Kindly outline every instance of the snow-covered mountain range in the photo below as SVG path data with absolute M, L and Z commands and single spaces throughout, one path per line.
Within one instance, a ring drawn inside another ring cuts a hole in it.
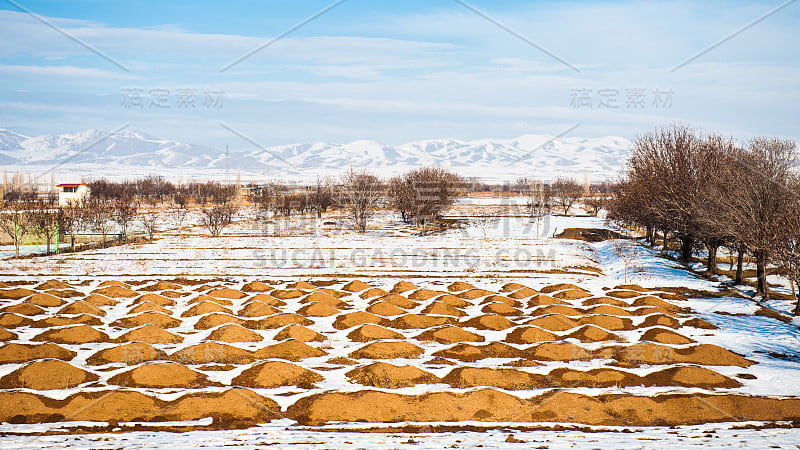
M 375 141 L 360 140 L 345 144 L 311 143 L 284 145 L 254 149 L 250 143 L 242 143 L 244 150 L 232 148 L 227 158 L 225 150 L 155 138 L 140 132 L 124 130 L 115 133 L 94 129 L 78 133 L 30 137 L 0 128 L 0 165 L 4 170 L 40 173 L 52 171 L 62 177 L 92 177 L 129 178 L 151 173 L 159 173 L 169 177 L 212 179 L 240 172 L 244 179 L 272 178 L 295 179 L 342 174 L 350 168 L 366 169 L 383 176 L 390 176 L 412 168 L 429 165 L 442 166 L 462 175 L 490 180 L 511 180 L 523 176 L 540 178 L 546 180 L 561 176 L 607 180 L 616 178 L 626 159 L 630 142 L 620 137 L 584 138 L 556 138 L 545 135 L 526 135 L 513 139 L 486 139 L 471 141 L 444 139 L 416 141 L 391 147 Z

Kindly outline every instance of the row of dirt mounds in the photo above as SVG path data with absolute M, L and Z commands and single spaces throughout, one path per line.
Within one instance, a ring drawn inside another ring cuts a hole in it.
M 512 282 L 490 290 L 461 280 L 447 284 L 350 280 L 306 281 L 249 280 L 245 282 L 170 280 L 85 282 L 76 285 L 52 279 L 43 283 L 16 282 L 0 289 L 0 420 L 22 423 L 49 421 L 169 421 L 212 417 L 221 424 L 262 422 L 281 416 L 307 423 L 362 420 L 386 422 L 406 420 L 554 421 L 609 424 L 653 420 L 671 424 L 679 408 L 697 408 L 692 393 L 720 407 L 726 400 L 745 408 L 743 418 L 759 417 L 755 405 L 774 407 L 775 419 L 792 420 L 796 404 L 786 400 L 749 398 L 738 394 L 753 376 L 750 359 L 704 340 L 703 334 L 714 334 L 715 326 L 690 312 L 680 293 L 628 285 L 593 291 L 575 284 L 563 283 L 532 287 Z M 687 422 L 719 419 L 706 407 L 687 415 Z M 622 389 L 634 387 L 657 397 L 627 395 Z M 573 394 L 570 389 L 597 389 L 598 396 Z M 628 398 L 633 410 L 621 409 Z M 281 411 L 274 399 L 290 407 Z

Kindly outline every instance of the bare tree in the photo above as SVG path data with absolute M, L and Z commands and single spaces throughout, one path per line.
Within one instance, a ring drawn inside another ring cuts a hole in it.
M 156 232 L 158 231 L 159 218 L 157 213 L 150 213 L 148 214 L 143 214 L 140 219 L 140 223 L 141 222 L 148 236 L 148 239 L 152 241 Z
M 203 209 L 203 215 L 201 219 L 201 224 L 208 229 L 213 237 L 218 237 L 222 233 L 223 229 L 232 223 L 234 217 L 238 210 L 237 207 L 230 205 L 221 205 L 219 206 L 215 206 L 208 209 Z
M 564 215 L 568 215 L 570 209 L 583 195 L 583 187 L 574 180 L 565 178 L 559 178 L 552 184 L 552 190 L 558 204 L 564 211 Z
M 120 225 L 123 239 L 127 238 L 127 232 L 129 224 L 136 216 L 138 209 L 138 204 L 133 196 L 125 196 L 114 200 L 112 207 L 112 218 Z
M 114 229 L 113 214 L 113 203 L 109 200 L 91 197 L 84 205 L 87 219 L 87 221 L 92 229 L 102 236 L 101 246 L 105 247 L 108 234 Z
M 16 201 L 8 204 L 5 210 L 0 211 L 0 229 L 8 235 L 12 240 L 15 250 L 15 257 L 19 259 L 20 253 L 20 247 L 24 239 L 28 234 L 32 227 L 30 219 L 30 213 L 28 206 L 25 202 Z
M 387 195 L 390 206 L 399 211 L 406 222 L 412 217 L 417 225 L 421 226 L 424 234 L 426 224 L 436 222 L 440 217 L 442 212 L 453 204 L 464 184 L 463 180 L 457 175 L 439 167 L 424 167 L 409 172 L 400 177 L 393 178 L 388 184 Z
M 316 183 L 310 190 L 310 195 L 309 202 L 310 204 L 316 212 L 317 218 L 321 218 L 323 213 L 327 211 L 327 209 L 335 204 L 335 191 L 333 182 L 328 179 L 317 179 Z
M 375 176 L 365 171 L 357 172 L 351 170 L 346 176 L 344 180 L 344 190 L 342 198 L 345 207 L 348 211 L 356 229 L 365 233 L 368 222 L 379 202 L 384 190 L 383 183 Z
M 49 255 L 52 242 L 59 233 L 59 217 L 58 210 L 54 203 L 45 200 L 41 200 L 29 205 L 29 211 L 30 231 L 35 234 L 42 237 L 46 243 L 46 251 Z

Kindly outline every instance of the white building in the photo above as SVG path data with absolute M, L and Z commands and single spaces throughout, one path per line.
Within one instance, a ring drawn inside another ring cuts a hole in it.
M 58 192 L 58 200 L 59 206 L 67 206 L 71 203 L 79 203 L 88 199 L 90 195 L 90 189 L 88 185 L 84 184 L 57 184 Z

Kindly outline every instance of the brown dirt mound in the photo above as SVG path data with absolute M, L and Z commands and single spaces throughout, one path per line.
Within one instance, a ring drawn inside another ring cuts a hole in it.
M 557 335 L 541 328 L 532 326 L 523 326 L 514 329 L 506 336 L 505 341 L 510 343 L 519 344 L 529 344 L 552 341 L 560 339 Z
M 503 366 L 510 367 L 538 367 L 544 364 L 534 361 L 525 359 L 516 359 L 503 364 Z
M 276 289 L 270 292 L 270 295 L 276 298 L 284 300 L 291 299 L 299 298 L 307 294 L 303 291 L 295 289 L 281 290 Z
M 341 288 L 345 291 L 350 292 L 360 292 L 371 288 L 372 286 L 362 281 L 358 280 L 353 280 Z
M 671 330 L 665 328 L 655 327 L 644 332 L 639 340 L 642 341 L 647 341 L 665 344 L 679 345 L 686 344 L 695 343 L 695 341 Z
M 533 325 L 551 331 L 565 331 L 579 326 L 580 324 L 574 320 L 560 314 L 550 314 L 539 317 L 536 317 L 526 322 L 527 325 Z
M 500 302 L 493 302 L 488 304 L 481 309 L 482 312 L 490 314 L 496 314 L 506 316 L 522 316 L 523 312 L 506 303 Z
M 409 282 L 405 281 L 401 281 L 396 283 L 390 291 L 390 293 L 399 294 L 415 289 L 417 289 L 417 286 Z
M 639 307 L 633 310 L 631 314 L 638 316 L 645 316 L 658 313 L 667 315 L 672 316 L 680 317 L 681 315 L 680 313 L 671 311 L 663 308 L 652 306 L 642 306 L 644 307 Z
M 246 304 L 243 308 L 241 308 L 237 315 L 241 317 L 261 317 L 278 313 L 281 311 L 279 309 L 269 305 L 260 301 L 251 301 Z
M 181 325 L 181 320 L 169 316 L 159 312 L 147 312 L 134 316 L 121 318 L 111 323 L 111 326 L 130 328 L 134 328 L 148 324 L 152 324 L 162 328 L 174 328 Z
M 127 288 L 130 288 L 130 285 L 126 283 L 120 281 L 114 280 L 109 280 L 99 283 L 97 287 L 115 286 L 119 286 Z
M 94 306 L 100 307 L 107 306 L 113 306 L 117 304 L 117 301 L 109 297 L 103 295 L 97 294 L 91 294 L 82 300 Z
M 155 304 L 151 302 L 144 302 L 130 309 L 127 314 L 131 315 L 146 312 L 159 312 L 164 314 L 171 315 L 172 313 L 170 310 Z
M 654 296 L 647 296 L 636 299 L 632 304 L 632 306 L 653 306 L 657 307 L 662 308 L 669 311 L 678 311 L 682 310 L 682 308 L 659 298 Z
M 419 289 L 407 295 L 408 298 L 412 300 L 418 300 L 423 301 L 428 300 L 443 294 L 446 294 L 446 292 L 427 289 Z
M 593 325 L 584 325 L 568 335 L 564 338 L 573 338 L 585 343 L 591 342 L 612 341 L 622 341 L 623 339 L 618 335 L 611 333 L 606 330 Z
M 610 331 L 616 331 L 633 330 L 635 328 L 631 319 L 606 315 L 589 315 L 578 318 L 577 322 L 581 325 L 595 325 Z
M 569 361 L 588 360 L 592 358 L 592 354 L 580 346 L 566 342 L 548 342 L 533 346 L 525 351 L 526 356 L 530 359 L 549 361 Z
M 683 321 L 681 325 L 683 327 L 692 327 L 702 329 L 718 329 L 718 327 L 710 323 L 703 319 L 695 317 L 687 320 Z
M 596 305 L 588 308 L 584 310 L 586 314 L 601 314 L 619 316 L 629 316 L 634 315 L 629 311 L 616 306 L 608 305 L 602 305 Z
M 552 297 L 560 299 L 564 299 L 573 300 L 586 298 L 591 296 L 591 294 L 585 291 L 576 289 L 567 289 L 551 294 Z
M 33 341 L 43 342 L 50 342 L 64 344 L 83 344 L 93 342 L 109 342 L 109 336 L 103 332 L 86 325 L 77 325 L 54 329 L 49 329 L 32 338 Z
M 315 291 L 300 300 L 300 303 L 306 304 L 307 303 L 312 303 L 316 302 L 330 306 L 334 308 L 342 308 L 347 306 L 347 303 L 341 300 L 337 297 L 327 292 Z
M 639 285 L 633 284 L 621 284 L 623 285 L 618 285 L 613 288 L 613 289 L 624 290 L 631 290 L 646 293 L 651 291 L 651 289 L 645 288 Z
M 18 336 L 14 333 L 9 331 L 2 328 L 0 328 L 0 342 L 3 342 L 16 339 Z
M 115 375 L 108 380 L 109 384 L 129 387 L 152 388 L 200 388 L 212 386 L 221 386 L 217 383 L 210 382 L 205 375 L 182 365 L 172 362 L 156 362 L 144 364 L 125 372 Z
M 9 285 L 1 281 L 0 282 L 0 288 L 8 288 L 9 286 Z
M 203 302 L 210 302 L 215 303 L 219 305 L 226 306 L 232 306 L 233 302 L 227 299 L 221 298 L 212 297 L 204 294 L 202 294 L 186 302 L 190 305 Z
M 37 285 L 34 289 L 41 291 L 52 289 L 71 289 L 72 286 L 64 282 L 57 280 L 50 280 Z
M 487 386 L 496 387 L 509 390 L 526 390 L 539 388 L 547 386 L 546 380 L 544 376 L 537 374 L 533 374 L 514 369 L 487 368 L 459 367 L 450 371 L 446 376 L 442 378 L 442 382 L 448 384 L 452 387 L 457 388 L 468 388 L 482 386 Z
M 33 320 L 27 317 L 25 317 L 12 313 L 0 313 L 0 328 L 13 328 L 25 326 L 30 326 L 33 322 Z
M 131 298 L 139 296 L 139 293 L 130 289 L 129 288 L 117 285 L 108 285 L 108 286 L 97 289 L 91 292 L 94 294 L 105 295 L 103 296 L 114 298 Z
M 198 330 L 206 330 L 217 327 L 217 326 L 228 323 L 233 323 L 245 326 L 246 321 L 235 316 L 221 313 L 211 313 L 200 318 L 195 325 L 194 328 Z
M 584 289 L 576 285 L 567 283 L 560 283 L 556 284 L 550 285 L 544 287 L 540 289 L 540 293 L 549 294 L 568 289 L 585 291 Z
M 512 292 L 520 289 L 527 288 L 527 286 L 517 283 L 515 283 L 511 282 L 513 283 L 508 283 L 504 285 L 501 287 L 500 292 Z
M 34 328 L 46 328 L 80 324 L 96 326 L 98 325 L 102 325 L 102 321 L 97 317 L 86 314 L 82 314 L 77 316 L 55 316 L 33 322 L 30 326 Z
M 286 286 L 287 289 L 293 289 L 312 290 L 318 288 L 315 285 L 305 281 L 297 281 L 299 282 L 294 282 L 287 285 Z
M 454 307 L 461 308 L 473 305 L 468 301 L 451 294 L 445 294 L 435 298 L 436 301 L 442 302 Z
M 582 303 L 583 306 L 606 305 L 610 305 L 620 307 L 626 307 L 631 306 L 623 300 L 602 296 L 599 297 L 592 297 L 585 300 Z
M 122 335 L 113 341 L 118 343 L 125 342 L 135 342 L 137 341 L 152 344 L 156 344 L 179 343 L 183 341 L 183 337 L 173 334 L 154 325 L 146 325 L 142 327 L 134 329 Z
M 515 299 L 500 295 L 492 294 L 483 299 L 479 304 L 485 304 L 497 302 L 504 303 L 510 306 L 515 307 L 519 307 L 522 303 Z
M 180 290 L 184 287 L 182 285 L 170 282 L 164 281 L 160 281 L 153 284 L 138 289 L 139 291 L 150 292 L 168 290 Z
M 351 295 L 351 293 L 344 291 L 337 290 L 329 288 L 318 288 L 312 293 L 322 293 L 330 295 L 339 298 L 347 297 Z M 321 281 L 316 283 L 323 283 Z
M 252 281 L 254 282 L 249 282 L 244 285 L 241 290 L 243 292 L 267 292 L 273 290 L 273 287 L 269 285 L 259 281 Z
M 237 290 L 229 288 L 217 288 L 207 292 L 206 291 L 206 295 L 217 298 L 228 299 L 239 299 L 243 298 L 247 296 L 247 294 Z
M 45 291 L 48 294 L 61 298 L 65 298 L 82 297 L 84 294 L 81 292 L 74 289 L 52 289 Z
M 315 331 L 300 325 L 289 325 L 281 330 L 275 335 L 274 340 L 279 341 L 292 339 L 303 342 L 321 342 L 326 340 L 325 336 Z
M 297 361 L 308 358 L 323 356 L 328 353 L 310 346 L 303 342 L 296 340 L 289 340 L 262 348 L 254 352 L 254 356 L 259 359 L 284 359 L 292 361 Z
M 633 290 L 620 289 L 618 290 L 613 290 L 606 292 L 606 296 L 619 299 L 628 299 L 638 297 L 644 294 L 640 292 Z
M 483 289 L 470 289 L 470 290 L 456 294 L 456 296 L 463 299 L 472 300 L 489 295 L 495 294 L 494 292 Z
M 7 389 L 24 388 L 40 390 L 69 389 L 88 382 L 98 381 L 99 377 L 92 373 L 76 367 L 60 360 L 53 359 L 31 362 L 0 378 L 0 389 Z
M 390 294 L 372 300 L 371 303 L 382 301 L 386 302 L 403 309 L 412 309 L 417 307 L 420 304 L 398 294 Z
M 44 293 L 38 293 L 33 295 L 29 298 L 26 301 L 32 304 L 43 307 L 55 307 L 64 305 L 66 301 L 59 297 Z
M 349 357 L 356 359 L 385 359 L 408 358 L 418 358 L 424 353 L 423 349 L 409 342 L 401 341 L 380 341 L 368 344 L 350 353 Z
M 359 295 L 359 297 L 363 299 L 367 299 L 380 296 L 388 295 L 389 293 L 386 291 L 382 289 L 378 288 L 371 288 L 366 290 Z
M 555 238 L 577 240 L 589 242 L 599 242 L 614 239 L 619 239 L 624 237 L 616 232 L 608 229 L 596 228 L 565 228 L 562 232 L 554 236 Z
M 269 361 L 257 364 L 243 372 L 231 381 L 235 385 L 256 388 L 274 388 L 284 386 L 306 386 L 323 380 L 323 377 L 317 373 L 290 363 L 278 361 Z
M 176 305 L 176 302 L 172 299 L 162 295 L 153 293 L 148 293 L 138 297 L 138 298 L 134 300 L 132 304 L 140 304 L 146 302 L 150 302 L 158 305 L 163 307 L 174 306 Z
M 508 297 L 515 299 L 525 299 L 539 294 L 539 292 L 535 290 L 530 288 L 525 287 L 514 291 L 509 294 L 508 293 Z
M 46 313 L 46 311 L 40 307 L 28 302 L 24 301 L 17 304 L 12 305 L 4 307 L 0 311 L 1 312 L 11 313 L 24 316 L 35 316 Z
M 226 324 L 215 329 L 210 332 L 206 340 L 225 342 L 259 342 L 263 340 L 262 336 L 254 331 L 245 328 L 237 324 Z
M 438 326 L 456 323 L 456 318 L 445 316 L 431 316 L 420 314 L 406 314 L 395 319 L 390 322 L 390 326 L 397 329 L 421 329 L 430 328 Z
M 212 313 L 223 313 L 231 315 L 234 313 L 232 311 L 216 303 L 208 301 L 203 302 L 197 303 L 182 314 L 181 313 L 181 317 L 192 317 Z
M 440 327 L 427 330 L 415 337 L 417 340 L 426 341 L 433 341 L 445 344 L 450 344 L 460 342 L 484 342 L 485 338 L 482 336 L 462 329 L 461 327 L 447 325 Z
M 0 289 L 0 299 L 9 299 L 16 300 L 36 294 L 36 292 L 32 290 L 24 288 L 9 288 L 7 289 Z
M 458 281 L 450 284 L 447 288 L 450 292 L 457 292 L 464 291 L 476 288 L 472 285 L 468 283 L 462 281 Z
M 483 330 L 492 330 L 499 331 L 514 327 L 516 324 L 503 316 L 495 314 L 487 314 L 485 315 L 478 316 L 461 323 L 462 326 L 466 327 L 470 327 Z
M 384 317 L 388 317 L 400 315 L 406 313 L 406 311 L 392 304 L 387 302 L 380 301 L 371 305 L 367 308 L 367 312 Z
M 461 317 L 467 314 L 466 313 L 444 302 L 438 301 L 432 301 L 427 307 L 423 309 L 422 313 L 426 314 L 437 315 L 449 316 L 454 317 Z
M 539 307 L 531 311 L 530 315 L 535 316 L 541 316 L 551 314 L 557 314 L 565 316 L 578 316 L 583 315 L 583 312 L 577 309 L 567 305 L 549 305 L 545 306 Z
M 544 306 L 553 305 L 568 305 L 568 303 L 550 296 L 546 294 L 536 294 L 528 301 L 527 306 L 530 307 Z
M 685 348 L 674 348 L 669 346 L 647 342 L 643 342 L 626 347 L 619 347 L 615 349 L 615 359 L 623 366 L 630 366 L 634 367 L 643 364 L 653 365 L 682 363 L 693 364 L 747 367 L 755 363 L 719 346 L 708 344 L 702 344 Z
M 351 341 L 358 342 L 366 342 L 376 340 L 399 339 L 404 339 L 403 335 L 395 331 L 387 329 L 377 325 L 371 324 L 365 324 L 350 332 L 347 336 Z
M 481 359 L 490 358 L 519 358 L 524 356 L 524 352 L 509 345 L 497 342 L 492 342 L 487 344 L 479 346 L 463 343 L 454 345 L 453 347 L 435 352 L 432 356 L 459 360 L 467 362 L 473 362 Z
M 339 310 L 327 304 L 319 302 L 315 302 L 306 305 L 300 308 L 297 312 L 299 314 L 308 317 L 323 317 L 332 316 L 340 313 Z
M 333 323 L 333 327 L 336 329 L 341 330 L 347 329 L 352 327 L 367 323 L 371 323 L 383 325 L 387 325 L 387 320 L 377 315 L 361 311 L 344 314 L 337 317 Z
M 336 358 L 331 358 L 326 361 L 327 364 L 341 365 L 345 366 L 352 365 L 356 365 L 360 364 L 356 361 L 349 358 L 343 357 L 334 357 Z
M 311 320 L 298 314 L 288 313 L 280 313 L 282 314 L 277 314 L 255 321 L 253 327 L 257 329 L 272 329 L 281 328 L 293 324 L 297 324 L 307 326 L 315 323 Z
M 107 314 L 101 309 L 82 300 L 77 300 L 73 302 L 66 305 L 57 312 L 59 314 L 88 314 L 100 317 L 103 317 Z
M 736 388 L 741 387 L 741 383 L 710 369 L 697 366 L 681 366 L 677 367 L 672 367 L 656 372 L 649 374 L 643 378 L 643 384 L 650 386 L 675 386 L 708 388 Z
M 356 368 L 346 373 L 346 375 L 352 382 L 368 386 L 391 389 L 414 386 L 418 384 L 433 384 L 441 382 L 439 378 L 427 372 L 413 366 L 397 366 L 387 363 L 381 362 L 378 362 Z
M 564 368 L 558 368 L 551 371 L 547 376 L 549 385 L 559 387 L 586 387 L 595 388 L 620 387 L 638 386 L 643 384 L 642 379 L 638 376 L 631 373 L 609 368 L 599 368 L 586 371 Z
M 654 314 L 646 317 L 644 321 L 639 325 L 639 328 L 646 328 L 654 326 L 660 326 L 672 328 L 678 328 L 681 326 L 680 321 L 672 317 L 662 314 Z
M 87 359 L 87 364 L 92 365 L 103 365 L 113 363 L 123 363 L 129 365 L 135 365 L 154 360 L 167 360 L 167 354 L 163 351 L 156 349 L 148 344 L 140 342 L 134 342 L 106 349 L 96 352 Z
M 254 361 L 254 357 L 250 351 L 238 348 L 230 345 L 222 344 L 215 342 L 204 342 L 202 343 L 190 346 L 173 353 L 169 356 L 169 360 L 183 364 L 191 365 L 215 363 L 224 364 L 249 364 Z
M 17 363 L 22 363 L 39 359 L 57 359 L 67 361 L 72 360 L 78 353 L 63 348 L 57 345 L 48 343 L 46 344 L 23 344 L 11 343 L 0 346 L 0 364 Z

